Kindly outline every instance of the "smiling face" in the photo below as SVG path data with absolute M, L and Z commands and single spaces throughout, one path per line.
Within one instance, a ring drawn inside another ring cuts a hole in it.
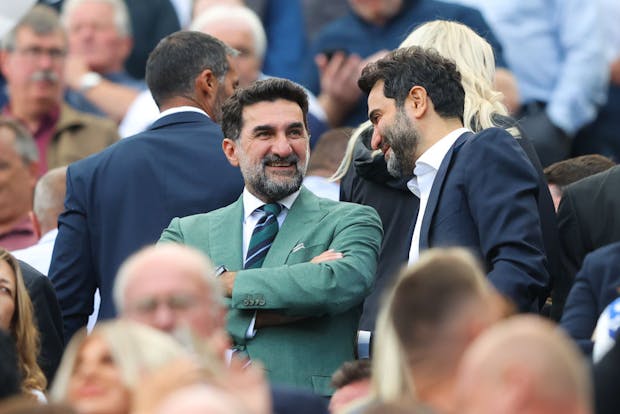
M 81 414 L 117 414 L 129 412 L 130 404 L 130 392 L 123 382 L 121 372 L 114 360 L 108 345 L 101 336 L 95 335 L 85 339 L 78 353 L 69 383 L 67 398 L 68 402 Z
M 258 198 L 267 203 L 277 201 L 299 190 L 306 171 L 309 154 L 309 137 L 304 121 L 302 109 L 294 102 L 282 99 L 271 102 L 265 101 L 244 107 L 242 112 L 243 124 L 239 138 L 235 140 L 226 138 L 223 143 L 224 152 L 232 165 L 240 167 L 247 189 Z
M 411 175 L 415 166 L 416 156 L 420 141 L 420 133 L 407 114 L 404 107 L 397 107 L 394 99 L 385 97 L 383 89 L 384 81 L 379 81 L 373 87 L 368 98 L 369 118 L 374 127 L 371 145 L 373 149 L 381 149 L 387 161 L 388 172 L 395 177 L 406 177 Z
M 15 311 L 16 301 L 16 277 L 10 265 L 4 260 L 0 260 L 0 329 L 6 331 L 10 331 L 12 319 Z

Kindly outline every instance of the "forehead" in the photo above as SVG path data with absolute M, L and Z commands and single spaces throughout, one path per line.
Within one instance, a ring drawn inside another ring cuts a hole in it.
M 16 282 L 14 273 L 10 265 L 4 260 L 0 260 L 0 285 L 10 286 L 14 286 Z
M 377 109 L 386 109 L 395 107 L 396 103 L 395 99 L 386 97 L 384 94 L 384 81 L 380 80 L 375 83 L 368 96 L 368 107 L 369 113 Z
M 266 125 L 274 127 L 284 127 L 294 123 L 304 123 L 304 117 L 301 107 L 295 102 L 282 99 L 274 101 L 265 101 L 257 103 L 244 107 L 242 112 L 243 126 L 243 130 L 251 130 L 258 126 L 262 126 Z
M 182 264 L 163 260 L 159 261 L 155 260 L 151 260 L 137 264 L 132 270 L 130 279 L 127 285 L 126 293 L 136 297 L 154 294 L 178 293 L 180 292 L 195 293 L 207 285 L 203 280 L 200 273 L 200 269 L 187 263 Z
M 29 27 L 25 26 L 18 29 L 16 33 L 15 40 L 16 44 L 23 47 L 33 45 L 65 47 L 65 38 L 63 32 L 59 30 L 43 34 L 39 34 Z

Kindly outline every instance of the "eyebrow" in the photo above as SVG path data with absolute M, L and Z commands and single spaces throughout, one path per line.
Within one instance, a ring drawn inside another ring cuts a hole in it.
M 12 284 L 10 280 L 4 277 L 0 277 L 0 284 L 9 286 L 10 288 Z
M 259 125 L 253 128 L 252 130 L 253 132 L 268 131 L 272 131 L 276 129 L 276 127 L 266 124 L 268 125 Z M 295 128 L 304 128 L 304 124 L 301 122 L 293 122 L 285 126 L 287 130 Z

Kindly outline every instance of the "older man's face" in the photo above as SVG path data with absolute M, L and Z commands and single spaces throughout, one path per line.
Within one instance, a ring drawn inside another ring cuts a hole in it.
M 224 322 L 218 310 L 222 307 L 213 302 L 207 285 L 199 271 L 181 263 L 163 259 L 159 260 L 155 257 L 150 260 L 144 261 L 133 269 L 132 276 L 125 289 L 124 300 L 125 308 L 123 312 L 123 316 L 165 332 L 172 333 L 178 329 L 189 328 L 197 335 L 204 338 L 208 337 L 223 327 Z
M 115 23 L 115 15 L 113 6 L 107 3 L 98 1 L 90 1 L 79 4 L 69 15 L 68 20 L 67 31 L 69 42 L 69 50 L 71 54 L 82 57 L 88 67 L 92 70 L 103 74 L 122 70 L 124 62 L 131 50 L 132 43 L 130 38 L 121 34 Z
M 0 225 L 14 221 L 27 214 L 32 206 L 32 194 L 37 177 L 36 172 L 37 172 L 36 163 L 31 166 L 27 165 L 15 149 L 15 135 L 13 131 L 6 127 L 0 127 Z
M 17 30 L 15 38 L 15 50 L 5 52 L 2 64 L 2 72 L 7 80 L 11 101 L 20 101 L 20 106 L 28 105 L 30 111 L 44 113 L 58 106 L 62 100 L 63 84 L 63 74 L 66 50 L 66 42 L 62 33 L 58 32 L 42 35 L 36 33 L 28 27 L 23 27 Z

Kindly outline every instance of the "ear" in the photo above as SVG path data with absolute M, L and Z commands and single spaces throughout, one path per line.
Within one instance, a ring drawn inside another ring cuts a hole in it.
M 231 165 L 237 167 L 239 166 L 239 162 L 237 157 L 236 150 L 237 143 L 233 140 L 229 138 L 225 138 L 222 142 L 222 148 L 226 157 Z
M 35 187 L 38 180 L 39 168 L 39 162 L 37 161 L 33 161 L 35 162 L 30 162 L 27 167 L 28 168 L 29 178 L 29 184 L 33 193 Z
M 7 75 L 7 68 L 6 68 L 9 57 L 9 55 L 7 51 L 3 50 L 1 51 L 0 52 L 0 71 L 6 80 L 8 78 Z
M 42 235 L 41 224 L 37 217 L 32 210 L 28 214 L 31 221 L 33 225 L 35 236 L 36 234 L 37 239 L 40 239 Z
M 205 69 L 198 75 L 195 81 L 195 86 L 197 93 L 203 96 L 208 97 L 214 97 L 216 94 L 216 90 L 218 82 L 216 77 L 210 69 Z
M 421 118 L 426 112 L 429 107 L 428 97 L 425 88 L 418 85 L 414 85 L 410 90 L 407 98 L 407 102 L 415 118 Z

